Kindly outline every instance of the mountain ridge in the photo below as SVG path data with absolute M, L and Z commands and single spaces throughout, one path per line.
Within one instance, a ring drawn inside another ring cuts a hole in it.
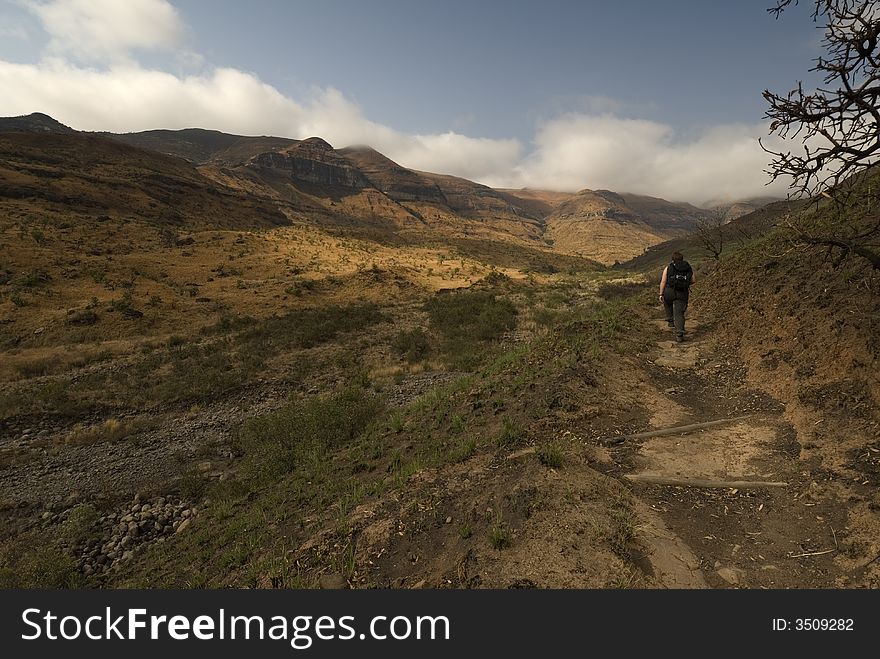
M 402 166 L 370 146 L 353 146 L 337 149 L 318 136 L 301 140 L 270 136 L 241 136 L 208 129 L 154 130 L 120 134 L 77 131 L 45 115 L 36 113 L 22 117 L 0 118 L 0 132 L 93 136 L 185 161 L 197 172 L 218 184 L 278 206 L 281 212 L 313 221 L 355 227 L 359 225 L 393 231 L 428 231 L 444 235 L 485 236 L 525 243 L 556 252 L 611 263 L 632 258 L 650 246 L 691 231 L 703 220 L 721 217 L 726 221 L 750 206 L 745 202 L 707 210 L 654 197 L 603 190 L 584 190 L 574 193 L 527 189 L 497 189 L 456 176 L 415 170 Z

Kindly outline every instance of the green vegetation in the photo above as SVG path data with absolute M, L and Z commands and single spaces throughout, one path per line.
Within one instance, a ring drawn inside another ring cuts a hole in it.
M 311 471 L 320 469 L 332 451 L 348 444 L 364 431 L 379 415 L 382 409 L 381 401 L 364 389 L 351 386 L 334 395 L 303 401 L 293 401 L 269 414 L 249 420 L 239 431 L 238 444 L 245 459 L 245 467 L 248 474 L 263 481 L 275 479 L 305 464 Z
M 500 432 L 496 439 L 496 445 L 500 448 L 510 448 L 515 446 L 525 440 L 525 432 L 521 426 L 509 417 L 504 417 L 502 423 L 502 427 Z
M 562 468 L 564 464 L 564 455 L 561 447 L 554 443 L 549 443 L 541 446 L 536 450 L 536 454 L 541 464 L 549 468 L 558 469 Z
M 514 304 L 507 300 L 498 298 L 494 293 L 487 291 L 469 290 L 467 291 L 438 294 L 425 305 L 425 309 L 428 313 L 431 328 L 442 337 L 442 347 L 447 361 L 451 367 L 463 370 L 473 370 L 482 360 L 485 349 L 489 344 L 496 342 L 516 325 L 517 310 Z
M 306 349 L 332 341 L 343 333 L 356 331 L 387 320 L 374 305 L 361 305 L 300 310 L 258 321 L 252 318 L 228 318 L 205 330 L 203 340 L 190 342 L 178 335 L 172 335 L 166 342 L 166 350 L 150 351 L 125 369 L 91 372 L 71 383 L 53 382 L 37 387 L 13 389 L 0 395 L 0 419 L 23 413 L 51 414 L 74 418 L 92 411 L 112 410 L 118 407 L 135 405 L 143 407 L 158 404 L 182 404 L 215 399 L 242 387 L 266 369 L 268 361 L 291 349 Z M 21 363 L 19 371 L 27 375 L 57 368 L 44 360 Z M 286 371 L 289 379 L 303 378 L 309 369 L 303 359 Z M 131 296 L 129 291 L 111 304 L 116 310 L 130 309 Z
M 510 547 L 512 542 L 510 530 L 504 522 L 500 521 L 491 527 L 488 535 L 489 541 L 492 548 L 499 551 L 506 548 Z
M 70 588 L 78 588 L 84 585 L 82 575 L 77 571 L 75 561 L 69 554 L 41 535 L 30 534 L 6 545 L 0 559 L 0 587 L 5 589 L 22 588 L 43 588 L 47 589 Z
M 146 587 L 315 586 L 315 574 L 329 569 L 351 580 L 362 574 L 351 515 L 360 506 L 417 483 L 415 473 L 476 459 L 500 459 L 497 455 L 527 444 L 594 395 L 600 359 L 605 355 L 639 346 L 626 334 L 632 323 L 631 298 L 579 303 L 574 284 L 562 287 L 512 281 L 498 274 L 494 290 L 481 289 L 437 294 L 424 305 L 429 330 L 370 332 L 389 317 L 373 305 L 298 310 L 264 320 L 229 316 L 194 337 L 174 336 L 146 347 L 126 369 L 87 373 L 71 384 L 37 386 L 32 396 L 0 400 L 0 409 L 35 409 L 71 417 L 125 400 L 129 405 L 190 405 L 230 393 L 282 362 L 287 382 L 298 383 L 332 373 L 332 384 L 319 394 L 295 389 L 287 404 L 246 421 L 237 429 L 232 447 L 233 468 L 228 478 L 213 482 L 193 467 L 178 481 L 178 491 L 189 500 L 209 499 L 189 531 L 144 549 L 112 578 L 113 585 Z M 438 386 L 408 403 L 390 410 L 379 385 L 366 378 L 367 368 L 350 336 L 358 334 L 361 344 L 368 332 L 405 359 L 416 362 L 438 353 L 452 367 L 469 369 L 469 375 Z M 486 543 L 499 552 L 511 545 L 515 527 L 510 519 L 479 517 L 450 528 L 463 541 Z M 7 585 L 51 584 L 62 587 L 81 583 L 66 558 L 53 562 L 58 569 L 39 577 L 11 554 L 0 557 Z M 552 309 L 555 317 L 540 330 L 511 346 L 501 341 L 518 323 L 533 318 L 539 309 Z M 76 441 L 102 441 L 127 437 L 127 427 L 110 422 L 72 433 Z M 628 538 L 624 505 L 611 523 L 603 521 L 601 537 L 623 552 Z M 566 462 L 561 444 L 550 442 L 536 446 L 537 459 L 548 468 L 560 469 Z M 330 535 L 312 553 L 293 562 L 289 552 L 322 528 Z M 53 545 L 42 552 L 26 551 L 35 565 L 47 559 L 49 549 L 67 558 L 64 548 Z M 320 358 L 309 363 L 299 351 L 325 345 Z M 66 526 L 65 537 L 75 538 L 79 522 Z M 88 509 L 74 516 L 88 523 Z
M 421 361 L 430 356 L 433 350 L 430 338 L 420 327 L 410 331 L 402 330 L 396 335 L 392 343 L 392 349 L 399 355 L 411 363 Z

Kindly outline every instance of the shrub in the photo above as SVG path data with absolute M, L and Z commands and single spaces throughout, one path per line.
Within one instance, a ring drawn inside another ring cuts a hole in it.
M 430 300 L 425 307 L 429 315 L 432 326 L 448 339 L 476 339 L 482 341 L 498 340 L 505 332 L 515 328 L 517 311 L 514 305 L 507 300 L 499 299 L 492 293 L 484 291 L 465 291 L 461 292 L 442 294 Z
M 557 469 L 562 468 L 564 461 L 564 455 L 560 447 L 554 443 L 549 443 L 542 446 L 537 449 L 536 454 L 541 464 L 549 468 Z
M 511 535 L 509 530 L 503 522 L 498 522 L 489 530 L 489 541 L 491 546 L 498 551 L 511 546 Z
M 395 352 L 406 359 L 410 363 L 418 362 L 428 357 L 432 353 L 432 348 L 429 336 L 420 327 L 410 331 L 402 330 L 397 334 L 392 342 L 392 347 Z
M 479 364 L 482 353 L 487 345 L 501 338 L 503 334 L 516 326 L 517 308 L 509 301 L 497 298 L 493 293 L 485 291 L 465 291 L 440 294 L 429 301 L 425 306 L 432 327 L 443 339 L 443 348 L 450 365 L 464 369 L 473 369 Z
M 384 408 L 379 399 L 364 389 L 349 387 L 331 396 L 302 401 L 293 401 L 267 415 L 248 420 L 238 432 L 238 443 L 248 462 L 252 474 L 271 479 L 292 471 L 304 463 L 314 465 L 324 460 L 330 450 L 348 443 L 362 433 Z
M 38 534 L 30 534 L 9 542 L 0 553 L 0 588 L 39 588 L 43 589 L 76 588 L 82 586 L 82 578 L 77 570 L 75 560 L 48 538 Z

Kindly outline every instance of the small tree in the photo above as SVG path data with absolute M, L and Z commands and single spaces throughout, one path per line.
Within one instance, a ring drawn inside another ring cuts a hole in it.
M 880 2 L 873 0 L 814 0 L 813 21 L 824 21 L 825 32 L 823 40 L 825 56 L 817 58 L 812 69 L 823 76 L 823 86 L 806 93 L 802 83 L 784 96 L 765 90 L 763 94 L 770 106 L 765 115 L 771 120 L 770 131 L 783 138 L 799 138 L 804 149 L 800 154 L 763 148 L 774 157 L 768 171 L 773 180 L 790 175 L 795 196 L 810 196 L 821 194 L 831 200 L 843 181 L 865 172 L 876 163 L 880 148 Z M 880 247 L 875 243 L 880 234 L 880 219 L 871 226 L 858 228 L 846 235 L 815 235 L 795 226 L 803 242 L 841 251 L 843 257 L 853 254 L 866 258 L 876 269 L 880 269 Z M 798 4 L 798 0 L 780 0 L 769 11 L 778 18 L 785 9 Z
M 712 218 L 698 220 L 695 225 L 697 237 L 703 248 L 715 261 L 719 261 L 724 247 L 725 237 L 725 225 L 724 220 L 720 215 Z

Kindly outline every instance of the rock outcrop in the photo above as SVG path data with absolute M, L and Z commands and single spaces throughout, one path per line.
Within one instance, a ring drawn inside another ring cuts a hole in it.
M 403 167 L 370 147 L 360 146 L 341 149 L 337 152 L 351 161 L 368 179 L 376 188 L 395 201 L 434 203 L 448 205 L 448 201 L 438 185 L 426 177 L 412 170 Z
M 328 187 L 361 190 L 373 186 L 360 170 L 349 160 L 335 151 L 332 146 L 320 138 L 312 137 L 279 151 L 262 153 L 248 160 L 247 167 L 273 171 L 277 174 L 283 174 L 297 181 Z

